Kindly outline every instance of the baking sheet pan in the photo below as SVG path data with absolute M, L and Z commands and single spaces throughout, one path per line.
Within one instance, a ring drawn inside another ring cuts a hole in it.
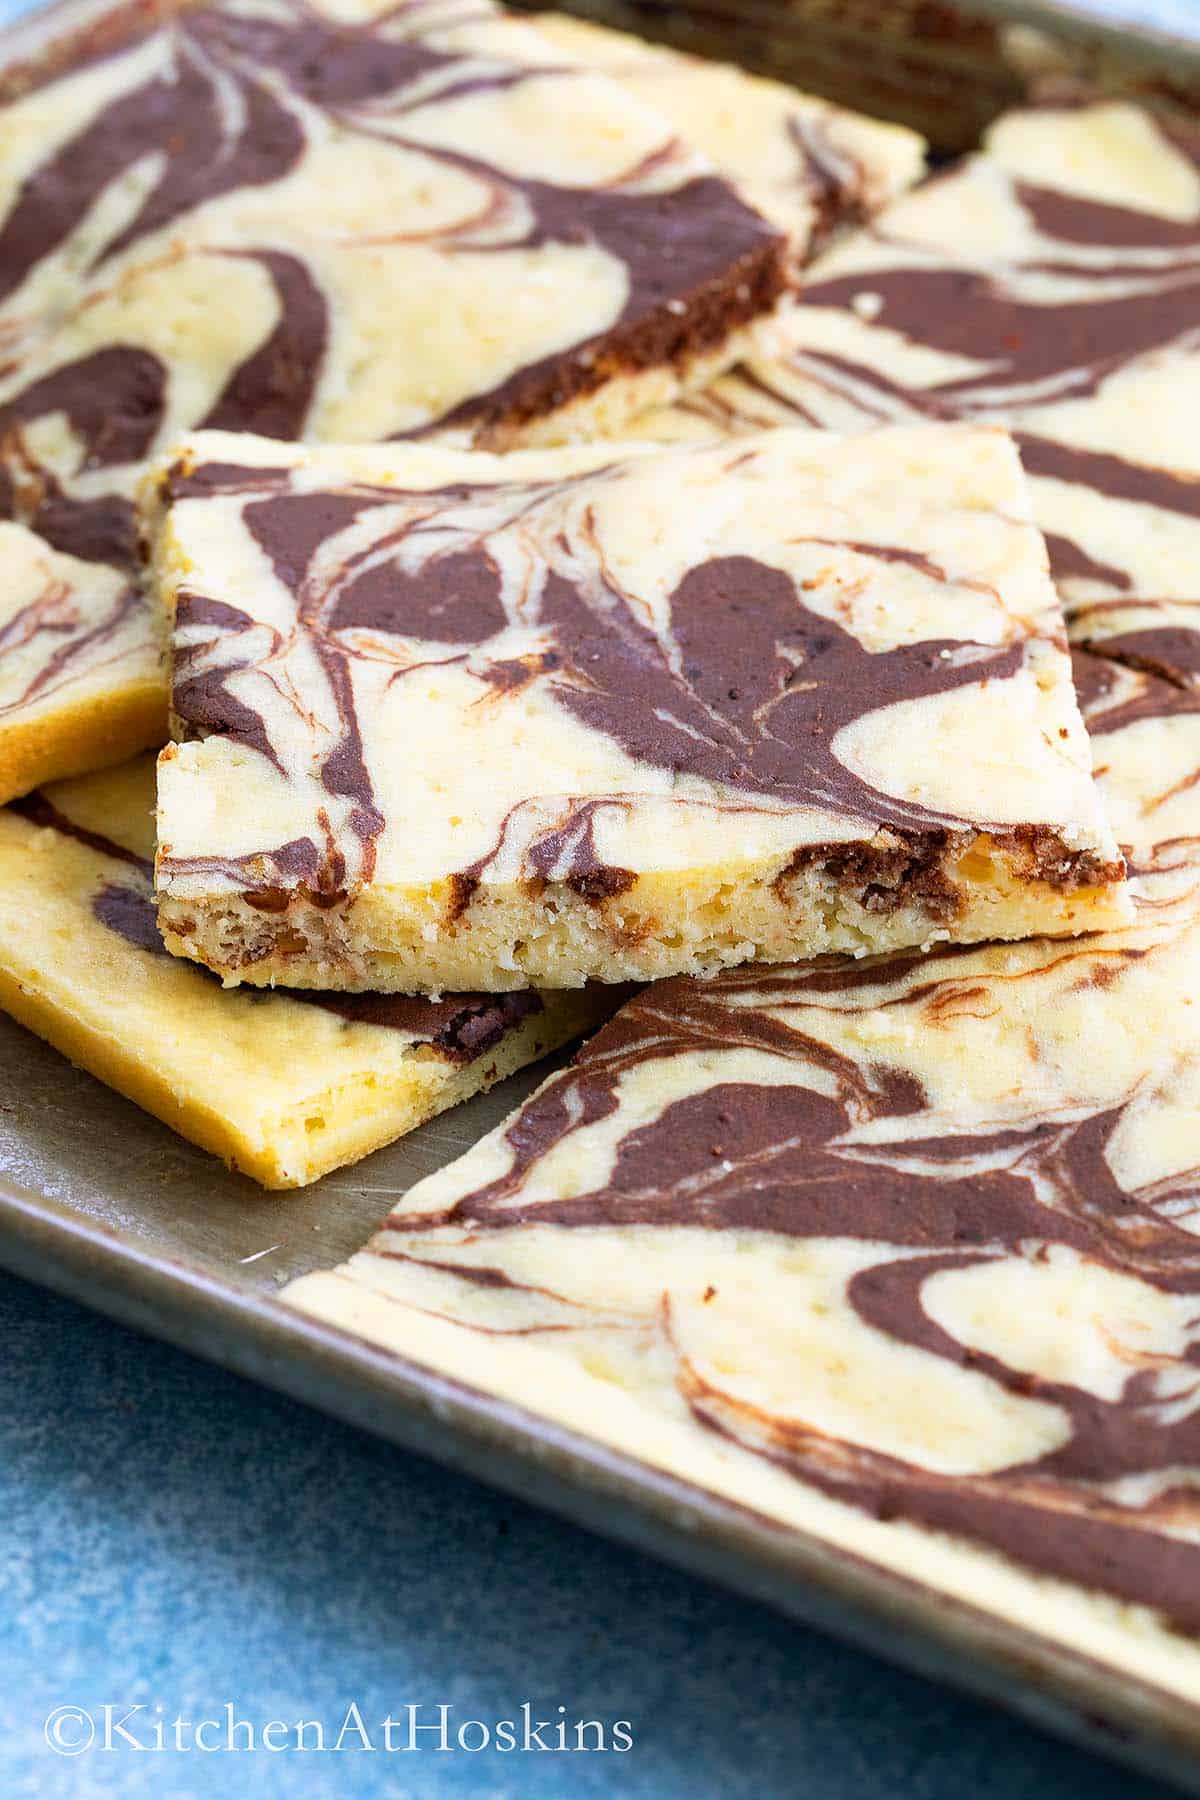
M 402 1192 L 488 1131 L 546 1072 L 543 1064 L 428 1125 L 399 1144 L 296 1195 L 264 1195 L 0 1016 L 0 1264 L 127 1322 L 578 1521 L 734 1588 L 934 1677 L 1007 1705 L 1038 1724 L 1200 1791 L 1200 1711 L 1062 1648 L 888 1573 L 403 1359 L 388 1356 L 280 1305 L 278 1287 L 295 1276 L 336 1263 L 363 1243 Z M 1200 108 L 1200 21 L 1196 44 L 1084 25 L 1074 9 L 1056 6 L 884 4 L 884 0 L 750 0 L 663 7 L 655 0 L 582 0 L 573 10 L 774 71 L 882 115 L 935 124 L 939 149 L 970 141 L 987 118 L 1019 96 L 1030 72 L 1073 70 Z M 0 65 L 23 68 L 108 9 L 92 0 L 69 0 L 0 34 Z M 132 0 L 131 15 L 167 9 Z

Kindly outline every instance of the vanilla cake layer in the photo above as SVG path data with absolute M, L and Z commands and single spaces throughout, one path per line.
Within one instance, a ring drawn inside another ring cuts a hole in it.
M 206 972 L 166 955 L 157 932 L 152 892 L 154 760 L 142 757 L 114 770 L 56 784 L 0 812 L 0 1006 L 77 1063 L 196 1143 L 269 1188 L 296 1187 L 365 1155 L 568 1040 L 604 1016 L 606 994 L 450 995 L 438 1001 L 374 995 L 316 997 L 283 993 L 227 992 Z
M 495 457 L 423 447 L 312 450 L 201 436 L 146 484 L 159 601 L 174 622 L 176 737 L 160 759 L 157 884 L 167 945 L 236 981 L 409 991 L 633 980 L 807 953 L 1088 929 L 1125 916 L 1120 857 L 1097 800 L 1046 557 L 1011 440 L 994 428 L 922 427 L 842 440 L 808 431 L 660 452 L 606 446 Z
M 1196 1428 L 1200 1269 L 1200 715 L 1195 691 L 1166 676 L 1080 651 L 1079 682 L 1105 800 L 1135 871 L 1136 920 L 1122 933 L 727 972 L 709 984 L 675 979 L 645 991 L 493 1135 L 408 1193 L 367 1248 L 336 1271 L 305 1277 L 284 1292 L 291 1304 L 412 1361 L 516 1404 L 903 1579 L 909 1590 L 1011 1622 L 1037 1640 L 1078 1651 L 1129 1681 L 1200 1701 L 1200 1440 Z
M 406 0 L 385 8 L 365 0 L 223 0 L 174 8 L 159 23 L 121 4 L 34 73 L 0 107 L 0 511 L 10 523 L 0 566 L 0 798 L 163 742 L 167 696 L 150 614 L 139 591 L 131 495 L 144 459 L 193 426 L 248 430 L 283 439 L 374 439 L 438 429 L 494 444 L 602 434 L 726 366 L 777 299 L 785 279 L 786 241 L 666 120 L 483 0 Z

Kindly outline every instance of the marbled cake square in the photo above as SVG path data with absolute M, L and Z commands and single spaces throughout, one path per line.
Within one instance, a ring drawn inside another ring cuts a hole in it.
M 160 762 L 158 896 L 167 945 L 237 981 L 410 991 L 641 979 L 816 952 L 1085 930 L 1124 916 L 1120 857 L 1097 800 L 1045 554 L 1012 441 L 996 428 L 924 426 L 844 439 L 803 431 L 666 451 L 610 446 L 492 456 L 424 447 L 309 450 L 202 435 L 147 481 L 146 504 L 159 600 L 173 622 L 175 734 Z

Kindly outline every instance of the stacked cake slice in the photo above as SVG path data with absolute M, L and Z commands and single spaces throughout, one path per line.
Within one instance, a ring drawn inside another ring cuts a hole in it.
M 174 743 L 160 758 L 157 881 L 166 945 L 234 981 L 430 991 L 653 978 L 758 959 L 1086 928 L 1124 918 L 1121 858 L 1098 805 L 1053 586 L 1014 447 L 1000 429 L 933 425 L 844 439 L 804 432 L 630 454 L 615 445 L 499 456 L 415 447 L 308 450 L 222 436 L 196 439 L 148 483 L 154 586 L 174 623 Z

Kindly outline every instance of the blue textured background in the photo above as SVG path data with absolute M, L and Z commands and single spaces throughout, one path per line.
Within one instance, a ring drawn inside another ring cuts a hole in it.
M 404 1795 L 721 1797 L 795 1795 L 804 1800 L 1042 1800 L 1114 1800 L 1131 1792 L 1130 1778 L 992 1713 L 376 1442 L 2 1275 L 0 1279 L 0 1795 L 158 1797 Z M 153 1703 L 195 1719 L 232 1702 L 246 1719 L 317 1717 L 334 1729 L 352 1700 L 370 1722 L 408 1705 L 451 1704 L 458 1718 L 511 1718 L 524 1699 L 553 1719 L 561 1702 L 572 1715 L 631 1719 L 636 1745 L 627 1756 L 308 1753 L 213 1755 L 117 1751 L 59 1760 L 45 1748 L 41 1724 L 54 1706 Z M 1200 18 L 1196 0 L 1116 0 L 1103 11 L 1171 25 Z M 1140 1800 L 1166 1791 L 1139 1782 Z M 22 7 L 0 0 L 0 20 Z
M 0 1341 L 5 1347 L 0 1423 L 0 1794 L 161 1796 L 564 1795 L 732 1800 L 787 1795 L 809 1800 L 1115 1800 L 1131 1793 L 1130 1778 L 993 1713 L 352 1431 L 15 1281 L 0 1279 Z M 450 1703 L 462 1717 L 511 1718 L 524 1698 L 550 1718 L 561 1701 L 574 1714 L 632 1720 L 636 1747 L 625 1756 L 301 1754 L 161 1755 L 124 1750 L 60 1762 L 42 1744 L 42 1720 L 55 1705 L 151 1702 L 195 1718 L 232 1700 L 243 1717 L 338 1720 L 352 1699 L 369 1721 L 410 1704 Z M 1138 1800 L 1159 1800 L 1148 1782 Z

